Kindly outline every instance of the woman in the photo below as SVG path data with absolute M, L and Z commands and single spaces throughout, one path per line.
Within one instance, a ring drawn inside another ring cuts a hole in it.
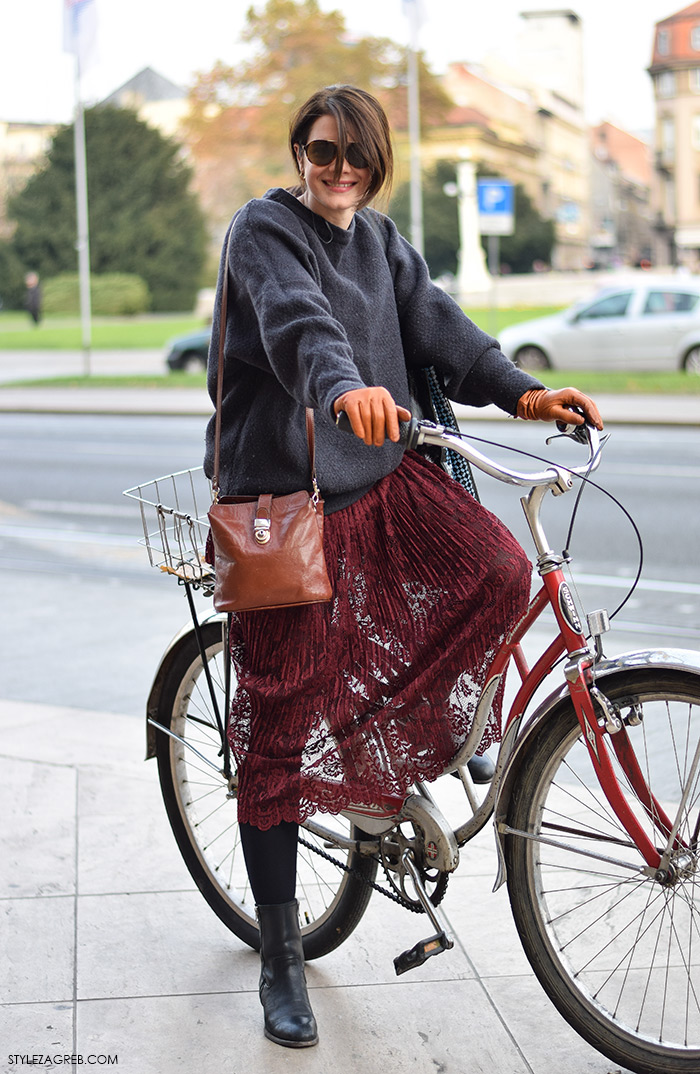
M 227 266 L 223 255 L 217 291 L 229 270 L 220 486 L 223 494 L 289 493 L 310 485 L 304 416 L 306 406 L 315 410 L 317 471 L 326 511 L 324 546 L 335 597 L 327 604 L 234 615 L 231 647 L 239 683 L 232 706 L 230 740 L 239 768 L 238 814 L 243 848 L 261 932 L 261 994 L 267 1037 L 284 1046 L 304 1047 L 319 1039 L 306 988 L 295 892 L 297 824 L 315 810 L 336 812 L 348 805 L 404 795 L 415 779 L 436 778 L 464 743 L 490 656 L 529 600 L 531 568 L 522 550 L 505 528 L 438 467 L 399 445 L 399 421 L 410 418 L 407 370 L 433 364 L 442 372 L 449 398 L 478 407 L 492 402 L 520 417 L 583 421 L 564 407 L 577 404 L 595 425 L 603 427 L 595 405 L 575 389 L 551 392 L 504 357 L 495 341 L 478 329 L 446 294 L 431 283 L 426 264 L 386 217 L 365 208 L 391 182 L 392 152 L 387 117 L 373 96 L 349 85 L 319 90 L 299 109 L 290 126 L 290 147 L 301 184 L 292 190 L 275 189 L 243 206 L 234 221 Z M 347 412 L 355 438 L 336 431 L 335 416 Z M 209 387 L 215 396 L 217 347 L 210 352 Z M 208 430 L 205 469 L 212 473 L 213 420 Z M 485 750 L 498 734 L 496 715 L 480 747 Z M 211 337 L 218 341 L 218 316 Z

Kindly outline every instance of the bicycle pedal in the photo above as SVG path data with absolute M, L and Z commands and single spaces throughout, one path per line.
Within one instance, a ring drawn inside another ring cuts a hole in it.
M 400 975 L 425 963 L 429 957 L 450 949 L 455 945 L 444 931 L 418 942 L 413 948 L 405 951 L 394 959 L 394 964 L 396 975 Z

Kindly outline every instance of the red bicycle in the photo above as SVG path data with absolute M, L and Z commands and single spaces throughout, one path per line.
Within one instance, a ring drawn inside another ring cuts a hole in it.
M 521 500 L 535 548 L 540 585 L 526 612 L 494 656 L 466 744 L 437 782 L 418 785 L 395 812 L 358 806 L 337 818 L 312 816 L 301 833 L 298 889 L 306 958 L 317 958 L 345 941 L 359 922 L 374 890 L 430 918 L 433 933 L 394 960 L 399 974 L 454 945 L 440 905 L 464 847 L 493 817 L 500 859 L 496 887 L 506 881 L 517 931 L 536 976 L 561 1014 L 594 1048 L 640 1074 L 696 1074 L 700 1068 L 700 653 L 671 649 L 646 649 L 606 660 L 601 640 L 610 623 L 603 609 L 583 616 L 567 582 L 568 560 L 551 549 L 540 520 L 545 497 L 565 493 L 599 466 L 603 441 L 592 427 L 567 427 L 565 433 L 586 443 L 589 457 L 581 468 L 548 464 L 536 474 L 512 471 L 482 454 L 462 436 L 426 422 L 411 422 L 406 431 L 408 448 L 433 445 L 457 452 L 486 475 L 530 490 Z M 236 822 L 237 780 L 224 728 L 235 680 L 228 655 L 227 616 L 197 613 L 192 591 L 212 592 L 213 574 L 203 558 L 210 490 L 201 472 L 193 469 L 127 491 L 140 501 L 150 561 L 176 577 L 185 588 L 192 620 L 174 639 L 162 659 L 148 701 L 148 757 L 156 756 L 166 809 L 183 858 L 205 899 L 226 925 L 249 946 L 258 947 L 259 937 Z M 466 764 L 477 750 L 495 694 L 510 667 L 520 680 L 504 721 L 494 780 L 485 790 L 472 784 Z M 554 615 L 554 638 L 530 667 L 521 642 L 547 609 Z M 534 694 L 551 681 L 551 692 L 537 704 Z

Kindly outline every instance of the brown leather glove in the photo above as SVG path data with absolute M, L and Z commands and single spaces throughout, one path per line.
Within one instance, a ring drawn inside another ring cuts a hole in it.
M 569 387 L 560 390 L 534 389 L 526 391 L 519 399 L 517 405 L 517 416 L 527 420 L 558 421 L 578 425 L 584 423 L 584 418 L 567 407 L 578 406 L 583 412 L 586 420 L 601 431 L 604 424 L 595 403 L 583 393 L 574 388 Z
M 399 439 L 399 421 L 408 421 L 411 417 L 410 411 L 396 404 L 388 390 L 382 387 L 369 387 L 349 391 L 338 397 L 334 403 L 334 412 L 336 416 L 341 411 L 346 411 L 354 433 L 368 445 L 382 446 L 386 437 L 395 442 Z

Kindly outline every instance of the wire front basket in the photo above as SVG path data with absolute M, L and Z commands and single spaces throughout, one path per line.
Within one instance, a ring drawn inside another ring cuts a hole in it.
M 206 544 L 209 531 L 209 525 L 207 513 L 212 502 L 212 488 L 201 467 L 174 473 L 125 490 L 124 495 L 139 502 L 144 537 L 141 543 L 147 548 L 150 565 L 208 592 L 213 591 L 215 577 L 213 568 L 205 559 Z

